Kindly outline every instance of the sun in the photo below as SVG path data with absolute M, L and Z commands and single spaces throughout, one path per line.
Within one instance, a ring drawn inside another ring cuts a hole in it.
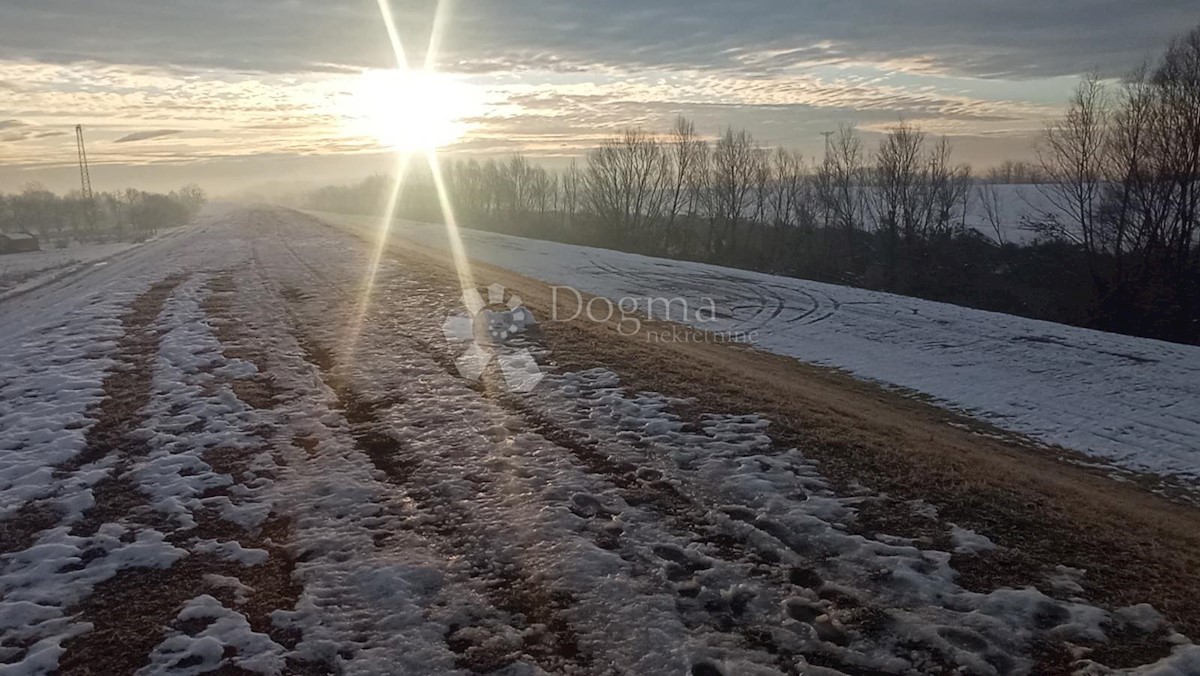
M 470 118 L 481 115 L 482 103 L 478 90 L 470 84 L 447 74 L 418 70 L 369 70 L 358 76 L 339 108 L 351 134 L 371 137 L 379 142 L 401 151 L 432 150 L 460 139 L 471 127 Z

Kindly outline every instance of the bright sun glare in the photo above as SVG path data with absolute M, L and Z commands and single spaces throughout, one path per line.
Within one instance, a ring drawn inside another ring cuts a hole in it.
M 459 79 L 437 72 L 413 70 L 370 70 L 360 75 L 352 88 L 343 113 L 353 133 L 372 137 L 396 150 L 407 151 L 429 150 L 452 143 L 464 135 L 470 126 L 468 119 L 480 113 L 481 103 L 478 91 L 471 85 Z

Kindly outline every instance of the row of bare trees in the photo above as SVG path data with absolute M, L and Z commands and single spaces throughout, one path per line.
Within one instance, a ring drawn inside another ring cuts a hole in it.
M 1197 230 L 1200 225 L 1200 31 L 1199 27 L 1172 42 L 1156 62 L 1142 66 L 1116 87 L 1093 75 L 1084 79 L 1074 92 L 1065 115 L 1047 128 L 1039 152 L 1041 168 L 1048 180 L 1039 185 L 1054 208 L 1037 226 L 1044 232 L 1075 242 L 1084 252 L 1097 297 L 1098 313 L 1135 322 L 1145 321 L 1144 309 L 1151 305 L 1177 307 L 1177 322 L 1193 324 L 1200 271 Z
M 82 241 L 103 241 L 145 237 L 160 228 L 178 226 L 190 220 L 206 202 L 205 191 L 192 183 L 168 194 L 151 193 L 131 188 L 119 191 L 98 193 L 91 199 L 85 199 L 77 190 L 62 197 L 38 183 L 29 183 L 20 193 L 0 195 L 0 231 L 29 232 L 39 235 L 42 239 L 66 242 L 70 239 Z
M 970 169 L 950 164 L 950 146 L 944 139 L 931 143 L 920 129 L 903 123 L 886 133 L 877 151 L 868 155 L 855 128 L 843 126 L 820 160 L 806 160 L 800 153 L 785 148 L 767 149 L 746 130 L 725 129 L 713 142 L 699 136 L 693 122 L 680 116 L 667 134 L 654 134 L 641 129 L 626 129 L 589 152 L 582 167 L 574 162 L 562 172 L 551 172 L 515 155 L 506 160 L 450 162 L 446 168 L 448 189 L 464 222 L 494 222 L 497 217 L 515 226 L 585 225 L 626 248 L 727 262 L 745 262 L 770 269 L 777 265 L 790 229 L 828 227 L 849 231 L 879 230 L 887 233 L 893 270 L 904 256 L 901 248 L 960 228 L 969 193 Z

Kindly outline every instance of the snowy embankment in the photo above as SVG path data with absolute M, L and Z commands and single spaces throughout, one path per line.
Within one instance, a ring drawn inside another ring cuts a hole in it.
M 609 299 L 634 298 L 644 310 L 648 299 L 686 299 L 690 312 L 682 313 L 676 301 L 668 318 L 707 330 L 749 333 L 756 348 L 817 364 L 845 369 L 855 376 L 918 392 L 1003 429 L 1082 452 L 1122 468 L 1193 481 L 1200 473 L 1200 348 L 1101 332 L 889 294 L 703 264 L 663 259 L 464 229 L 464 246 L 472 259 Z M 393 234 L 432 247 L 448 246 L 444 227 L 403 221 L 394 228 Z M 321 213 L 321 218 L 364 229 L 376 227 L 378 220 Z M 707 299 L 711 299 L 718 315 L 713 322 L 707 309 Z

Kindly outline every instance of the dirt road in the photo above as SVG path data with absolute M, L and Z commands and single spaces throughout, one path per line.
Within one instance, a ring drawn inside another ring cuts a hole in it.
M 446 335 L 447 320 L 466 315 L 454 267 L 440 255 L 400 241 L 388 245 L 372 277 L 373 243 L 293 211 L 264 207 L 229 210 L 174 236 L 0 305 L 0 424 L 1 673 L 355 673 L 652 674 L 1101 673 L 1153 664 L 1164 673 L 1196 673 L 1200 656 L 1183 635 L 1200 632 L 1200 524 L 1194 507 L 1159 497 L 925 404 L 830 371 L 728 345 L 653 342 L 592 322 L 542 323 L 465 362 L 475 342 Z M 535 316 L 548 316 L 547 285 L 508 271 L 474 265 L 475 283 L 504 285 L 496 306 L 518 294 Z M 514 366 L 541 381 L 530 390 L 514 384 Z

